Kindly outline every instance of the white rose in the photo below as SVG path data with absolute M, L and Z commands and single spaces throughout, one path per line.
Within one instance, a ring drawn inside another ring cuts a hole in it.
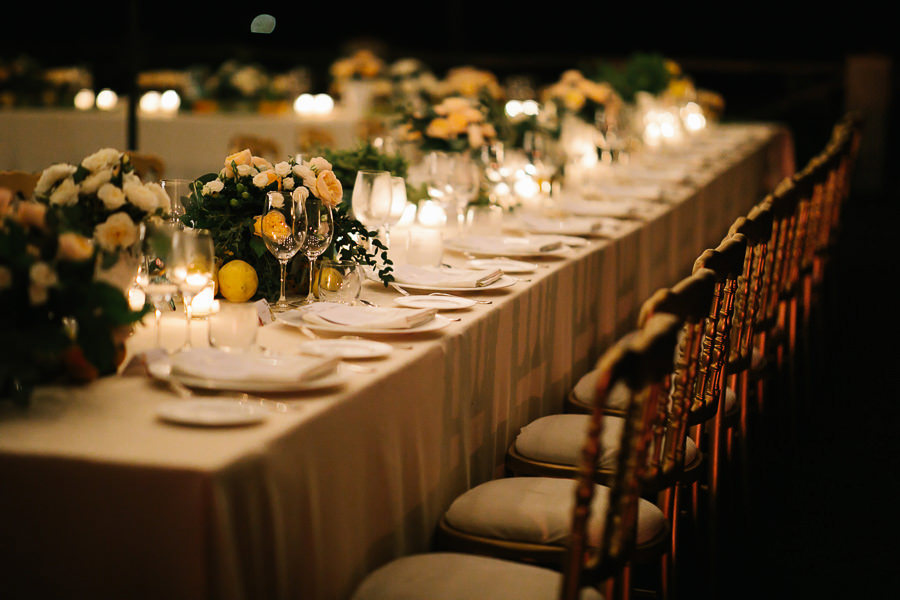
M 323 171 L 332 170 L 332 165 L 328 161 L 321 157 L 315 157 L 310 160 L 309 166 L 314 172 L 318 173 Z
M 94 231 L 94 239 L 102 248 L 108 251 L 113 251 L 119 248 L 129 247 L 134 244 L 138 236 L 137 228 L 127 213 L 123 212 L 118 212 L 113 214 L 103 223 L 97 226 Z
M 110 183 L 104 183 L 99 189 L 97 193 L 98 198 L 103 202 L 105 208 L 109 210 L 115 210 L 122 206 L 125 202 L 125 194 L 120 188 Z
M 248 176 L 253 173 L 255 169 L 250 165 L 237 165 L 237 174 L 240 176 Z
M 278 163 L 274 167 L 275 171 L 278 176 L 282 178 L 288 176 L 291 172 L 291 166 L 287 161 L 283 161 Z
M 30 266 L 29 276 L 31 283 L 37 285 L 44 287 L 49 287 L 56 284 L 58 280 L 56 273 L 46 262 L 36 262 Z
M 159 207 L 156 195 L 152 191 L 142 184 L 129 182 L 123 185 L 123 190 L 128 201 L 135 206 L 147 213 L 153 212 Z
M 295 186 L 294 179 L 291 177 L 287 177 L 283 179 L 282 184 L 283 188 L 287 191 L 290 191 L 294 189 L 294 184 Z
M 294 202 L 299 204 L 305 202 L 309 195 L 309 191 L 306 187 L 300 186 L 295 189 L 292 194 L 292 198 Z
M 80 187 L 83 194 L 91 194 L 96 193 L 101 186 L 111 180 L 112 174 L 112 169 L 102 169 L 88 176 L 81 182 Z
M 317 178 L 316 175 L 310 167 L 306 165 L 296 165 L 293 170 L 295 175 L 301 177 L 304 185 L 311 189 L 315 189 L 316 182 Z
M 281 193 L 277 192 L 271 192 L 269 196 L 270 205 L 274 208 L 281 209 L 284 205 L 284 197 Z
M 202 190 L 202 194 L 205 195 L 215 194 L 221 192 L 224 188 L 224 184 L 220 179 L 215 179 L 208 182 L 203 186 Z
M 122 184 L 123 189 L 126 184 L 131 184 L 142 185 L 142 182 L 138 176 L 132 172 L 133 173 L 127 173 L 123 175 Z
M 75 183 L 73 177 L 67 177 L 51 194 L 49 200 L 51 205 L 71 206 L 78 202 L 78 187 Z
M 0 290 L 7 289 L 12 286 L 12 271 L 8 267 L 4 266 L 0 266 Z
M 266 187 L 276 179 L 274 172 L 270 171 L 264 171 L 255 175 L 252 180 L 253 184 L 257 187 L 262 189 Z
M 122 153 L 114 148 L 106 148 L 98 151 L 84 159 L 81 164 L 85 168 L 92 172 L 98 171 L 102 169 L 111 168 L 121 160 Z
M 34 189 L 35 194 L 44 194 L 56 183 L 62 179 L 71 176 L 77 171 L 77 167 L 67 164 L 61 163 L 50 166 L 43 171 Z
M 159 183 L 152 182 L 144 185 L 155 195 L 158 208 L 161 208 L 164 213 L 169 213 L 171 210 L 171 200 L 169 196 Z

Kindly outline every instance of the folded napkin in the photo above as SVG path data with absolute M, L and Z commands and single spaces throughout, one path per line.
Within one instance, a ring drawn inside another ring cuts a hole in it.
M 632 198 L 648 200 L 658 200 L 662 195 L 662 189 L 659 185 L 639 184 L 629 185 L 623 184 L 601 183 L 590 186 L 592 191 L 599 197 L 620 198 Z
M 574 196 L 563 197 L 560 203 L 560 208 L 576 215 L 599 217 L 630 218 L 637 216 L 644 201 L 623 198 L 618 200 L 585 199 Z
M 266 381 L 287 383 L 318 378 L 333 372 L 340 359 L 303 356 L 287 356 L 273 357 L 241 353 L 230 353 L 214 348 L 197 348 L 175 354 L 171 359 L 173 373 L 208 379 L 231 382 L 244 381 Z
M 549 234 L 588 235 L 595 235 L 605 228 L 603 222 L 594 219 L 583 217 L 567 217 L 557 218 L 532 215 L 523 215 L 520 220 L 524 229 L 532 233 Z
M 482 236 L 470 235 L 448 241 L 448 247 L 454 247 L 464 251 L 502 255 L 510 251 L 518 253 L 525 252 L 539 254 L 559 250 L 563 244 L 558 240 L 548 236 Z
M 499 280 L 503 273 L 499 269 L 490 271 L 461 268 L 454 268 L 450 269 L 420 266 L 405 264 L 398 264 L 393 267 L 394 280 L 399 284 L 405 284 L 423 287 L 433 286 L 438 287 L 477 288 L 487 286 Z
M 303 320 L 309 323 L 328 325 L 338 325 L 362 328 L 381 329 L 409 329 L 426 323 L 434 319 L 437 310 L 432 308 L 415 309 L 384 307 L 355 306 L 332 303 L 316 303 L 303 313 Z

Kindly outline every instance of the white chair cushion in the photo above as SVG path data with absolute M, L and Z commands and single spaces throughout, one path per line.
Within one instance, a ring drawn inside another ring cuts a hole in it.
M 560 573 L 544 568 L 481 556 L 452 553 L 432 553 L 404 557 L 391 562 L 370 574 L 355 591 L 352 600 L 468 600 L 481 598 L 487 600 L 546 600 L 558 597 L 562 577 Z M 594 589 L 586 588 L 580 594 L 580 600 L 602 600 L 603 596 Z
M 593 370 L 584 375 L 576 384 L 573 390 L 573 394 L 578 402 L 587 406 L 592 406 L 595 399 L 596 385 L 600 370 Z M 606 407 L 613 409 L 624 411 L 629 400 L 629 389 L 623 384 L 619 384 L 614 387 L 607 401 Z
M 515 449 L 522 456 L 533 460 L 564 465 L 575 465 L 579 459 L 590 419 L 590 415 L 568 414 L 558 414 L 540 418 L 523 427 L 515 441 Z M 600 442 L 602 454 L 598 462 L 601 469 L 610 469 L 614 467 L 618 452 L 618 447 L 624 425 L 624 418 L 606 415 L 603 420 L 603 425 Z M 694 441 L 687 437 L 685 448 L 685 465 L 690 466 L 700 457 Z
M 512 477 L 489 481 L 473 488 L 456 499 L 445 515 L 448 524 L 457 530 L 479 536 L 501 540 L 550 545 L 562 545 L 567 538 L 570 530 L 576 483 L 572 479 L 540 477 Z M 650 542 L 662 533 L 666 526 L 666 519 L 660 509 L 642 498 L 639 502 L 637 541 L 639 546 Z M 609 488 L 597 484 L 592 505 L 591 519 L 588 526 L 588 539 L 590 544 L 600 547 L 604 527 Z

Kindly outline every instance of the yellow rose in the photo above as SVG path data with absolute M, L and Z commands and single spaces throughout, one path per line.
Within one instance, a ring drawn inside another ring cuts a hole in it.
M 250 165 L 253 158 L 251 151 L 248 148 L 228 156 L 225 160 L 225 167 L 231 167 L 233 161 L 237 165 Z
M 458 135 L 461 133 L 466 131 L 468 126 L 468 121 L 464 114 L 460 113 L 452 113 L 446 118 L 451 134 L 454 135 Z
M 257 167 L 261 171 L 266 171 L 274 168 L 270 162 L 263 158 L 254 155 L 251 159 L 251 165 Z
M 583 94 L 577 90 L 568 90 L 563 97 L 563 102 L 567 108 L 573 111 L 577 111 L 581 109 L 585 103 L 585 98 Z
M 427 136 L 442 139 L 448 139 L 451 134 L 451 126 L 447 119 L 441 118 L 436 118 L 429 124 L 425 132 Z
M 347 79 L 353 76 L 354 70 L 354 65 L 352 61 L 348 59 L 343 59 L 335 62 L 331 68 L 331 73 L 334 78 L 339 79 Z
M 672 60 L 665 60 L 665 67 L 668 72 L 672 76 L 676 77 L 681 75 L 681 68 L 679 64 Z
M 68 232 L 60 235 L 58 241 L 58 257 L 64 260 L 79 262 L 89 259 L 93 254 L 93 245 L 90 239 L 73 232 Z
M 343 193 L 341 184 L 332 171 L 327 170 L 319 172 L 316 182 L 316 195 L 326 204 L 333 208 L 341 202 Z

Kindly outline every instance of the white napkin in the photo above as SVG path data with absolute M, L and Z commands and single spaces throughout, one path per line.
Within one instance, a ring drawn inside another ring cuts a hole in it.
M 286 356 L 272 357 L 241 353 L 230 353 L 214 348 L 196 348 L 175 354 L 171 359 L 172 372 L 207 379 L 227 381 L 254 381 L 291 382 L 319 378 L 334 371 L 340 359 L 303 356 Z
M 560 208 L 576 215 L 599 217 L 601 216 L 619 218 L 633 218 L 638 216 L 642 206 L 647 203 L 636 199 L 602 200 L 588 200 L 573 196 L 565 196 L 560 203 Z
M 561 241 L 545 236 L 482 236 L 470 235 L 448 241 L 447 246 L 459 248 L 461 250 L 502 255 L 510 251 L 519 253 L 526 252 L 537 254 L 541 254 L 559 250 L 562 246 Z
M 303 320 L 309 323 L 329 325 L 341 325 L 361 328 L 382 329 L 409 329 L 428 322 L 432 320 L 437 312 L 434 308 L 413 309 L 381 307 L 355 306 L 332 303 L 316 303 L 303 313 Z
M 497 281 L 502 275 L 502 271 L 498 269 L 490 271 L 460 268 L 454 268 L 450 269 L 402 264 L 394 265 L 393 274 L 395 281 L 399 284 L 405 284 L 424 287 L 431 286 L 439 287 L 476 288 L 487 286 Z
M 615 199 L 622 198 L 632 198 L 648 200 L 657 200 L 661 198 L 663 190 L 659 185 L 639 184 L 629 185 L 623 184 L 601 183 L 599 184 L 592 184 L 591 191 L 596 193 L 597 196 L 602 198 L 606 197 Z
M 548 234 L 579 235 L 595 235 L 604 229 L 604 223 L 598 220 L 582 217 L 565 217 L 557 218 L 532 215 L 523 215 L 520 220 L 525 230 L 533 233 Z

